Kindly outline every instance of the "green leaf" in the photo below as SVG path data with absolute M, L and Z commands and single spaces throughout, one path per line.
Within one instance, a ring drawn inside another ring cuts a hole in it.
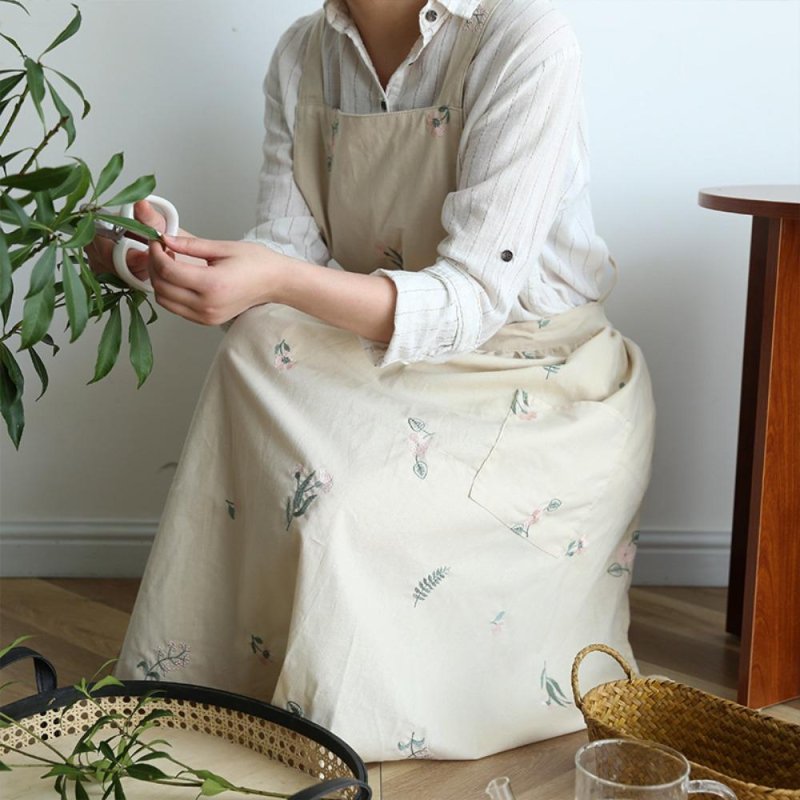
M 152 370 L 153 364 L 153 353 L 148 331 L 138 308 L 133 305 L 129 300 L 130 314 L 131 312 L 129 331 L 129 346 L 130 360 L 138 379 L 137 389 L 141 387 L 146 380 Z
M 72 260 L 66 249 L 67 245 L 65 245 L 62 261 L 62 272 L 65 300 L 71 333 L 71 342 L 76 340 L 84 330 L 88 321 L 89 313 L 89 303 L 85 287 L 73 268 Z M 91 221 L 90 217 L 85 218 Z
M 118 216 L 100 213 L 95 215 L 96 218 L 106 221 L 125 229 L 138 234 L 147 239 L 158 239 L 160 235 L 158 231 L 134 219 Z
M 0 0 L 0 2 L 4 2 L 12 4 L 17 6 L 21 8 L 25 11 L 25 13 L 30 15 L 29 12 L 25 6 L 18 0 Z
M 149 175 L 139 178 L 121 191 L 109 200 L 104 202 L 105 206 L 121 205 L 137 201 L 142 199 L 152 193 L 156 185 L 155 176 Z
M 0 304 L 4 303 L 11 295 L 13 290 L 12 277 L 12 266 L 5 235 L 0 229 Z
M 72 89 L 77 93 L 84 105 L 82 116 L 83 119 L 87 116 L 91 108 L 80 87 L 70 78 L 59 71 L 54 69 L 51 67 L 44 67 L 54 72 Z
M 20 82 L 24 76 L 24 71 L 20 71 L 19 73 L 13 74 L 6 78 L 0 80 L 0 99 L 5 98 Z
M 78 767 L 66 763 L 53 765 L 49 771 L 42 776 L 43 778 L 59 776 L 66 776 L 74 779 L 81 777 L 82 773 Z
M 54 191 L 54 196 L 61 196 L 67 194 L 64 204 L 53 221 L 51 227 L 57 229 L 64 223 L 80 201 L 84 198 L 91 183 L 91 175 L 87 165 L 81 159 L 74 159 L 78 162 L 69 179 Z
M 0 37 L 8 42 L 16 49 L 20 56 L 24 57 L 24 53 L 16 41 L 12 38 L 0 32 Z M 8 1 L 10 0 L 3 0 Z
M 47 284 L 52 284 L 55 270 L 56 252 L 56 244 L 52 243 L 43 252 L 33 269 L 31 276 L 29 290 L 25 297 L 27 299 L 41 292 Z
M 94 274 L 86 262 L 83 250 L 78 250 L 77 254 L 80 267 L 81 278 L 84 284 L 91 293 L 94 299 L 94 309 L 92 316 L 102 314 L 103 310 L 102 289 Z
M 121 342 L 121 313 L 118 305 L 115 305 L 110 314 L 99 343 L 94 377 L 89 383 L 97 382 L 108 374 L 116 362 L 119 353 Z
M 110 685 L 124 687 L 123 683 L 113 675 L 107 675 L 97 682 L 92 685 L 92 692 L 96 692 L 98 690 Z
M 26 56 L 24 60 L 26 71 L 26 78 L 28 87 L 35 107 L 43 125 L 47 126 L 42 105 L 42 101 L 45 95 L 44 76 L 42 65 Z
M 0 771 L 11 771 L 11 768 L 4 763 L 5 762 L 0 761 Z
M 57 186 L 48 191 L 48 195 L 52 201 L 62 197 L 68 195 L 73 192 L 78 185 L 82 182 L 82 171 L 80 163 L 72 165 L 65 165 L 69 171 L 65 179 Z
M 23 149 L 15 151 L 7 155 L 0 154 L 0 167 L 5 168 L 6 164 L 10 163 L 13 159 L 21 153 L 30 148 L 23 148 Z
M 41 382 L 41 392 L 38 397 L 35 398 L 37 402 L 47 390 L 49 383 L 49 377 L 45 365 L 38 354 L 32 346 L 28 351 L 28 352 L 36 372 Z
M 54 105 L 60 117 L 65 119 L 64 126 L 64 130 L 67 137 L 67 149 L 72 145 L 75 139 L 76 133 L 73 114 L 49 81 L 45 81 Z
M 190 770 L 191 773 L 205 780 L 212 781 L 221 787 L 221 791 L 235 789 L 236 787 L 230 782 L 223 777 L 207 770 Z
M 36 192 L 57 187 L 67 179 L 73 169 L 71 165 L 52 168 L 44 167 L 33 172 L 0 178 L 0 186 Z
M 85 789 L 81 780 L 75 780 L 75 796 L 76 800 L 89 800 L 89 797 Z
M 9 194 L 4 193 L 1 198 L 6 207 L 13 215 L 16 219 L 16 223 L 23 232 L 27 231 L 31 224 L 31 220 L 21 205 L 13 198 Z
M 63 246 L 69 249 L 81 249 L 87 246 L 94 238 L 95 234 L 94 219 L 92 214 L 86 214 L 79 222 L 74 234 Z
M 43 337 L 42 340 L 43 343 L 51 347 L 53 351 L 52 355 L 55 356 L 59 352 L 60 348 L 54 341 L 49 334 Z
M 108 189 L 117 179 L 124 165 L 124 154 L 120 152 L 113 155 L 101 172 L 96 184 L 95 190 L 93 194 L 93 199 L 95 199 Z
M 226 787 L 221 785 L 212 779 L 208 778 L 204 780 L 199 793 L 204 796 L 213 796 L 226 791 Z
M 23 322 L 21 332 L 21 349 L 25 349 L 39 342 L 47 332 L 53 317 L 55 302 L 55 286 L 51 283 L 45 285 L 41 291 L 25 300 L 23 308 Z
M 4 647 L 0 650 L 0 658 L 1 658 L 24 641 L 33 638 L 31 635 L 24 635 L 14 640 L 11 644 Z
M 149 764 L 132 764 L 126 768 L 127 775 L 138 780 L 149 781 L 159 780 L 169 778 L 161 769 Z
M 72 4 L 75 10 L 75 14 L 70 22 L 40 56 L 40 58 L 73 36 L 79 29 L 81 25 L 81 14 L 76 4 Z

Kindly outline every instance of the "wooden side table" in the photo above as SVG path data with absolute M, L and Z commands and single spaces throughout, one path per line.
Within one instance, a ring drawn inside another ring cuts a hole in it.
M 710 209 L 753 216 L 749 273 L 727 619 L 727 631 L 741 636 L 738 701 L 753 708 L 769 705 L 800 695 L 800 186 L 739 186 L 701 190 L 698 204 Z

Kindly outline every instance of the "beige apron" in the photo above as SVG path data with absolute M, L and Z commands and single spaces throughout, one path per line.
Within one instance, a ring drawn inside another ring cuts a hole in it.
M 627 593 L 636 543 L 635 521 L 650 471 L 654 415 L 649 379 L 640 351 L 608 324 L 601 305 L 593 303 L 545 320 L 507 325 L 478 351 L 442 362 L 374 367 L 357 336 L 280 305 L 259 306 L 240 316 L 226 334 L 203 389 L 145 575 L 118 669 L 121 676 L 194 682 L 270 699 L 335 731 L 369 761 L 408 758 L 474 758 L 578 729 L 584 724 L 569 695 L 569 672 L 575 654 L 589 642 L 607 642 L 629 658 Z M 432 108 L 371 115 L 346 115 L 323 104 L 319 39 L 324 21 L 321 11 L 306 56 L 295 135 L 296 179 L 336 259 L 347 268 L 369 273 L 379 265 L 419 269 L 436 261 L 442 201 L 455 184 L 463 78 L 483 28 L 463 23 L 440 98 Z M 585 685 L 617 677 L 614 667 L 588 660 L 581 676 Z

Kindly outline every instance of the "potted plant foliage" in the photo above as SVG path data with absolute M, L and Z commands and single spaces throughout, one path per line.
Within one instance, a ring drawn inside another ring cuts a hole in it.
M 130 359 L 140 387 L 152 370 L 153 356 L 147 328 L 157 317 L 147 294 L 131 288 L 113 274 L 93 274 L 82 251 L 92 240 L 99 220 L 147 240 L 158 237 L 157 231 L 130 218 L 113 215 L 110 208 L 143 199 L 153 191 L 156 179 L 149 174 L 120 189 L 112 189 L 123 168 L 123 153 L 114 154 L 96 177 L 79 157 L 67 155 L 76 140 L 76 114 L 69 102 L 76 103 L 82 120 L 91 109 L 79 84 L 49 64 L 52 53 L 77 33 L 81 25 L 81 11 L 73 4 L 74 16 L 39 55 L 34 57 L 5 29 L 0 29 L 0 47 L 6 50 L 2 64 L 17 62 L 15 67 L 0 69 L 0 313 L 3 321 L 0 336 L 0 409 L 12 441 L 18 449 L 25 424 L 24 411 L 25 382 L 18 359 L 29 358 L 41 384 L 40 398 L 48 388 L 48 372 L 41 354 L 48 347 L 54 356 L 60 348 L 51 332 L 56 309 L 65 308 L 70 343 L 80 338 L 90 320 L 104 322 L 92 383 L 105 377 L 116 363 L 122 344 L 124 308 L 126 317 Z M 41 123 L 41 136 L 30 146 L 9 145 L 25 105 L 34 110 Z M 0 0 L 19 14 L 30 13 L 20 0 Z M 21 318 L 13 312 L 13 296 L 23 299 Z

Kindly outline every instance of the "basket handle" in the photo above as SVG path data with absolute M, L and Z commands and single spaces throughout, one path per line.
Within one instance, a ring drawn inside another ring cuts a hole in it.
M 0 657 L 0 669 L 4 668 L 15 662 L 24 658 L 32 658 L 34 662 L 35 677 L 38 694 L 52 691 L 56 689 L 58 682 L 56 670 L 50 661 L 37 652 L 27 647 L 19 646 L 11 649 Z
M 367 793 L 359 800 L 371 800 L 372 794 L 372 789 L 368 784 L 353 778 L 335 778 L 315 785 L 302 790 L 291 796 L 290 800 L 322 800 L 328 793 L 353 786 L 361 787 Z
M 592 644 L 582 649 L 576 656 L 573 663 L 571 674 L 571 681 L 575 705 L 583 713 L 583 702 L 584 698 L 580 691 L 578 675 L 580 665 L 586 656 L 593 652 L 602 652 L 612 657 L 621 667 L 629 680 L 633 680 L 633 672 L 631 667 L 619 652 L 604 644 Z

